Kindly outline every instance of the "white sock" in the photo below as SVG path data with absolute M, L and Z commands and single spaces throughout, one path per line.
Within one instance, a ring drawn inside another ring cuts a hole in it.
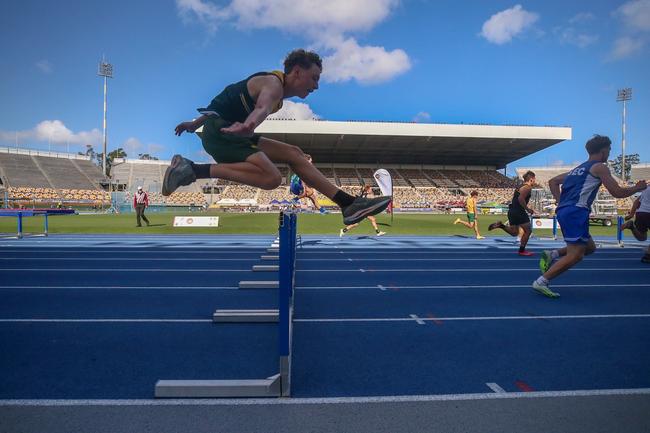
M 559 252 L 558 250 L 552 250 L 550 255 L 552 260 L 556 260 L 560 257 Z
M 537 283 L 541 285 L 548 285 L 549 281 L 545 277 L 541 276 L 536 280 L 536 284 Z

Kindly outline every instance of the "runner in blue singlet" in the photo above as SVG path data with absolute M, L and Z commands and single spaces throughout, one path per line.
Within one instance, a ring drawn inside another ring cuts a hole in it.
M 556 210 L 556 214 L 567 246 L 558 250 L 544 251 L 540 264 L 540 268 L 543 273 L 532 285 L 535 290 L 549 297 L 559 297 L 559 294 L 552 292 L 549 288 L 549 281 L 558 276 L 582 260 L 585 255 L 591 254 L 596 250 L 596 246 L 589 232 L 589 217 L 592 205 L 602 184 L 614 198 L 623 198 L 628 197 L 639 191 L 646 189 L 646 182 L 642 180 L 632 187 L 621 187 L 613 177 L 606 165 L 611 149 L 611 140 L 604 136 L 596 135 L 585 144 L 590 159 L 568 172 L 557 176 L 549 181 L 549 186 L 558 206 Z

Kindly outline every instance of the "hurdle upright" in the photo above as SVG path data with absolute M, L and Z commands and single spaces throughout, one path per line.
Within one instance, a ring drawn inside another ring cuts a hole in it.
M 278 303 L 278 340 L 279 372 L 273 376 L 263 379 L 201 380 L 158 380 L 155 386 L 155 398 L 200 398 L 241 397 L 290 397 L 292 332 L 293 300 L 293 288 L 295 280 L 295 267 L 297 220 L 296 215 L 281 213 L 279 225 L 280 239 L 280 251 Z

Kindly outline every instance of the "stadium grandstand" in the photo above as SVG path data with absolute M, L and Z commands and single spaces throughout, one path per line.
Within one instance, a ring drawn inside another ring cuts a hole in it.
M 35 150 L 0 147 L 0 183 L 4 191 L 4 199 L 8 205 L 15 207 L 43 207 L 66 206 L 102 208 L 110 206 L 111 198 L 105 189 L 109 179 L 102 175 L 101 170 L 92 162 L 88 156 L 64 153 Z
M 642 163 L 640 164 L 632 165 L 630 174 L 631 180 L 635 182 L 641 180 L 650 180 L 650 163 Z
M 373 174 L 376 169 L 385 168 L 392 174 L 394 188 L 394 209 L 401 210 L 442 211 L 463 205 L 466 197 L 472 190 L 478 190 L 482 201 L 504 204 L 510 200 L 515 181 L 498 171 L 516 160 L 571 138 L 571 127 L 513 126 L 379 122 L 355 122 L 267 120 L 256 131 L 267 137 L 294 144 L 313 157 L 315 164 L 329 180 L 346 191 L 356 194 L 364 183 L 374 185 Z M 170 161 L 118 158 L 113 161 L 110 172 L 110 182 L 101 175 L 101 171 L 85 156 L 18 149 L 0 148 L 0 178 L 9 192 L 10 201 L 16 199 L 69 204 L 96 201 L 105 206 L 110 197 L 106 191 L 108 184 L 123 192 L 112 194 L 113 205 L 125 210 L 129 208 L 134 191 L 139 185 L 149 192 L 151 205 L 160 206 L 188 206 L 230 209 L 270 209 L 288 202 L 292 197 L 287 186 L 291 173 L 287 165 L 278 165 L 283 181 L 278 189 L 267 191 L 218 179 L 203 179 L 179 189 L 167 198 L 161 194 L 163 175 Z M 322 206 L 333 205 L 325 197 L 320 196 Z

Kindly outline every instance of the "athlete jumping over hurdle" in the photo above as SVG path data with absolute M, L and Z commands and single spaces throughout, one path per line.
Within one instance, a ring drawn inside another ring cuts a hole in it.
M 639 181 L 634 187 L 621 187 L 612 176 L 606 164 L 611 150 L 611 140 L 605 136 L 596 135 L 586 143 L 586 149 L 589 155 L 589 159 L 569 172 L 558 175 L 549 181 L 549 186 L 557 204 L 556 214 L 567 246 L 558 250 L 544 251 L 540 263 L 540 269 L 544 274 L 532 283 L 532 287 L 541 294 L 553 298 L 561 296 L 549 289 L 549 282 L 581 261 L 585 255 L 590 255 L 595 251 L 596 246 L 589 232 L 589 216 L 593 202 L 601 185 L 605 187 L 613 197 L 618 198 L 628 197 L 639 191 L 646 190 L 646 180 Z
M 274 163 L 287 163 L 302 180 L 329 198 L 341 208 L 345 224 L 353 224 L 368 216 L 382 212 L 389 204 L 392 197 L 380 197 L 372 199 L 354 197 L 341 190 L 327 180 L 324 175 L 309 162 L 300 148 L 255 134 L 255 130 L 270 114 L 278 111 L 282 106 L 283 99 L 295 96 L 305 99 L 311 92 L 317 90 L 322 68 L 321 58 L 316 53 L 299 49 L 288 54 L 284 61 L 284 71 L 262 72 L 254 74 L 243 80 L 228 86 L 205 108 L 199 108 L 200 117 L 192 121 L 183 122 L 176 126 L 175 133 L 180 136 L 184 132 L 195 132 L 201 125 L 204 129 L 200 135 L 204 149 L 219 164 L 196 164 L 180 155 L 175 155 L 165 173 L 162 190 L 163 196 L 168 196 L 180 186 L 190 184 L 197 179 L 220 178 L 268 190 L 277 188 L 282 182 L 281 174 Z

